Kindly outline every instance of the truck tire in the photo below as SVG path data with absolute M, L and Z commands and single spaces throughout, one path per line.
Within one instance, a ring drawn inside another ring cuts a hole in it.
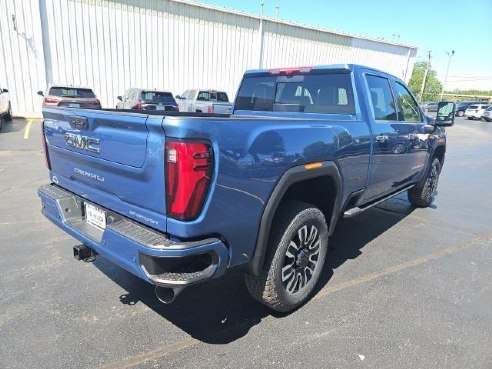
M 273 221 L 268 248 L 262 272 L 259 276 L 245 275 L 246 285 L 253 298 L 274 310 L 281 312 L 287 312 L 296 308 L 307 301 L 317 282 L 322 270 L 328 248 L 328 229 L 324 215 L 317 207 L 307 203 L 296 201 L 287 201 L 280 206 Z
M 12 121 L 12 110 L 10 102 L 7 110 L 7 113 L 5 115 L 5 121 L 8 122 Z
M 424 208 L 430 206 L 435 198 L 435 194 L 437 189 L 441 167 L 440 161 L 435 157 L 434 157 L 429 167 L 426 175 L 424 179 L 418 184 L 414 187 L 408 190 L 408 197 L 409 201 L 413 206 L 418 207 Z

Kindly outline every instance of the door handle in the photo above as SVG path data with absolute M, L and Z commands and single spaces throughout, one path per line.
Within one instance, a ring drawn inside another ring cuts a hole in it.
M 379 135 L 375 137 L 376 141 L 382 143 L 386 142 L 389 138 L 387 135 Z

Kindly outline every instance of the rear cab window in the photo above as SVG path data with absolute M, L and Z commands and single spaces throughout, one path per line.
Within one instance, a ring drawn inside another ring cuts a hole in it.
M 294 112 L 356 115 L 351 76 L 350 73 L 323 71 L 324 73 L 287 75 L 270 75 L 263 73 L 257 75 L 245 76 L 239 90 L 235 105 L 235 110 L 281 112 Z
M 198 101 L 203 101 L 222 102 L 229 102 L 228 96 L 225 92 L 209 91 L 199 91 L 197 98 Z
M 82 98 L 95 98 L 95 96 L 94 92 L 90 89 L 83 88 L 63 87 L 51 87 L 49 91 L 48 95 L 61 97 Z

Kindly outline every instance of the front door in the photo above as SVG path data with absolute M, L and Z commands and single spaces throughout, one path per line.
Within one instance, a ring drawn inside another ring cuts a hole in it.
M 390 79 L 380 76 L 366 74 L 366 79 L 370 100 L 370 108 L 369 117 L 373 131 L 373 154 L 369 174 L 368 186 L 362 201 L 371 201 L 395 191 L 402 187 L 407 171 L 408 152 L 412 150 L 415 138 L 415 125 L 398 120 L 397 105 Z

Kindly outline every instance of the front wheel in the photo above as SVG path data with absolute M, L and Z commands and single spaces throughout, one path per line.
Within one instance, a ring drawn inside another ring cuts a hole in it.
M 245 278 L 247 287 L 250 293 L 255 299 L 276 311 L 285 312 L 293 310 L 305 302 L 312 292 L 320 276 L 326 256 L 328 245 L 328 229 L 324 215 L 317 207 L 303 202 L 293 201 L 287 201 L 279 207 L 273 223 L 265 261 L 261 274 L 257 276 L 246 274 Z
M 418 184 L 414 187 L 408 190 L 408 197 L 409 201 L 412 205 L 416 207 L 420 207 L 424 208 L 430 206 L 434 200 L 436 193 L 441 167 L 440 161 L 436 158 L 434 158 L 428 170 L 425 178 Z
M 458 111 L 457 114 L 458 117 L 463 117 L 464 115 L 464 111 Z

